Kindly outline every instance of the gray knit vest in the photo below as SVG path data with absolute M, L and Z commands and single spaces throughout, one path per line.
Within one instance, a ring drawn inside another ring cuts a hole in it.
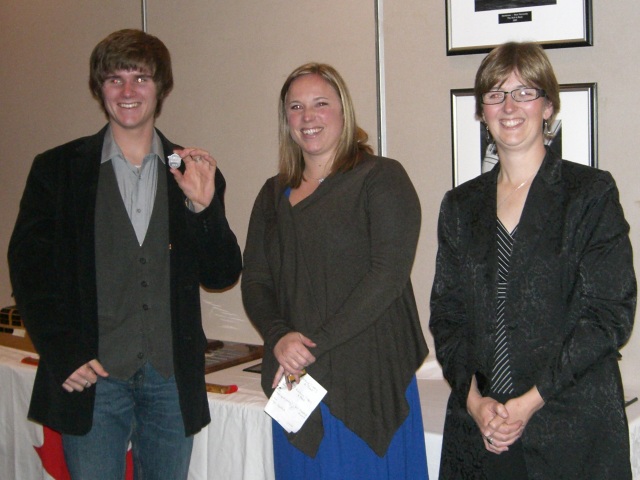
M 173 374 L 173 363 L 170 300 L 169 230 L 168 221 L 167 182 L 164 165 L 158 161 L 157 191 L 149 226 L 142 247 L 138 242 L 135 232 L 127 213 L 119 189 L 111 161 L 101 164 L 96 204 L 95 225 L 96 267 L 99 328 L 99 360 L 112 377 L 123 380 L 130 378 L 146 362 L 150 362 L 157 371 L 167 378 Z

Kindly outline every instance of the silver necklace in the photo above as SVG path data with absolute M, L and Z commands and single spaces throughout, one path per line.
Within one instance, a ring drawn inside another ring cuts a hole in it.
M 520 184 L 514 189 L 504 198 L 497 204 L 496 210 L 500 208 L 500 206 L 506 202 L 513 194 L 534 178 L 535 174 L 535 173 L 530 177 L 528 178 Z
M 305 180 L 312 180 L 318 182 L 318 183 L 322 183 L 325 179 L 327 177 L 318 178 L 308 177 L 304 177 Z
M 327 167 L 331 167 L 332 162 L 323 166 L 320 164 L 317 165 L 318 168 L 322 168 L 322 172 L 323 174 L 327 171 Z M 322 183 L 328 175 L 324 175 L 323 177 L 317 178 L 309 177 L 310 180 L 313 180 L 319 182 L 317 183 Z M 303 171 L 303 176 L 306 180 L 306 177 Z

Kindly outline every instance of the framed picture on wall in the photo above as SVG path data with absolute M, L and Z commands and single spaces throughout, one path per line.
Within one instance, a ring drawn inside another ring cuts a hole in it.
M 544 141 L 564 159 L 590 166 L 597 167 L 597 83 L 560 84 L 560 93 L 561 109 L 554 122 L 549 128 L 555 134 L 551 137 Z M 453 182 L 454 187 L 483 173 L 492 169 L 498 160 L 495 144 L 487 142 L 486 130 L 483 124 L 475 118 L 475 98 L 472 89 L 451 89 Z
M 510 41 L 533 41 L 550 48 L 559 47 L 592 46 L 592 9 L 591 0 L 446 0 L 447 32 L 447 55 L 453 55 L 488 52 L 497 45 Z

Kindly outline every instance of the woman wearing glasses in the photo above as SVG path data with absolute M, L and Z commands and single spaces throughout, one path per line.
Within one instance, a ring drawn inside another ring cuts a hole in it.
M 490 479 L 631 479 L 628 430 L 617 353 L 630 336 L 635 313 L 636 283 L 628 232 L 614 180 L 609 173 L 563 160 L 544 145 L 545 132 L 560 109 L 559 87 L 552 68 L 542 48 L 532 43 L 507 43 L 493 50 L 482 62 L 475 80 L 476 114 L 495 143 L 500 161 L 494 169 L 448 192 L 442 201 L 438 229 L 439 246 L 431 302 L 430 327 L 434 335 L 437 357 L 452 388 L 445 422 L 440 478 Z

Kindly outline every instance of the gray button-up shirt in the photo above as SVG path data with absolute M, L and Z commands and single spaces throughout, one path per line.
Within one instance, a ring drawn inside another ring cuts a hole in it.
M 136 234 L 139 244 L 142 245 L 147 231 L 153 208 L 157 187 L 157 165 L 158 159 L 165 164 L 162 142 L 154 128 L 151 146 L 151 152 L 146 155 L 140 167 L 135 166 L 125 159 L 120 148 L 115 141 L 110 126 L 105 135 L 102 152 L 101 162 L 105 163 L 111 160 L 124 205 Z

